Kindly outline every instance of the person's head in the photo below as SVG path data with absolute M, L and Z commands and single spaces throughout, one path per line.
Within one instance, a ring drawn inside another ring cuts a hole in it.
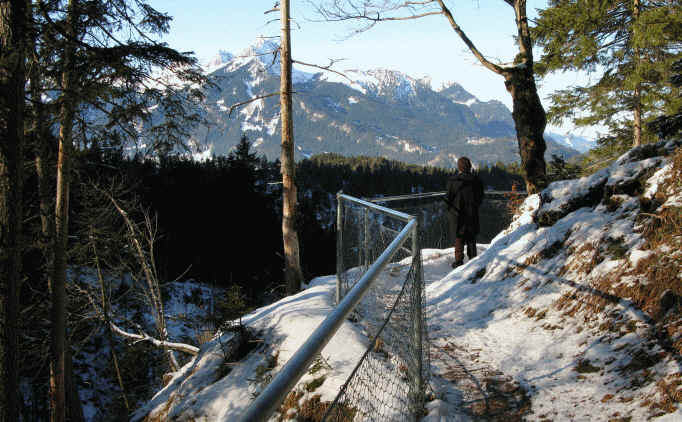
M 460 157 L 457 162 L 457 166 L 459 171 L 466 174 L 471 172 L 472 165 L 470 160 L 466 157 Z

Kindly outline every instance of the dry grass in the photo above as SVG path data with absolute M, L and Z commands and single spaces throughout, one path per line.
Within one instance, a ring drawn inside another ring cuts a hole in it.
M 295 420 L 298 422 L 321 422 L 332 402 L 321 401 L 321 395 L 317 394 L 304 399 L 305 394 L 300 391 L 292 391 L 286 398 L 278 411 L 280 415 L 277 420 L 281 422 L 289 420 Z M 336 410 L 332 412 L 334 421 L 349 422 L 353 420 L 355 416 L 356 410 L 338 403 Z
M 547 314 L 547 309 L 543 309 L 542 311 L 538 312 L 535 316 L 536 321 L 539 321 L 545 318 Z
M 540 262 L 541 258 L 540 254 L 536 254 L 531 256 L 530 256 L 525 259 L 522 265 L 523 268 L 527 268 L 528 266 L 535 265 Z
M 623 201 L 622 197 L 614 195 L 612 195 L 606 198 L 605 198 L 603 202 L 607 209 L 607 211 L 612 213 L 614 212 L 622 205 Z
M 520 208 L 522 204 L 525 199 L 525 195 L 520 192 L 520 187 L 518 183 L 514 182 L 512 185 L 511 192 L 503 194 L 506 200 L 506 210 L 508 215 L 512 218 L 516 215 L 520 213 Z
M 530 398 L 525 390 L 516 382 L 503 377 L 486 377 L 481 384 L 485 386 L 486 394 L 483 400 L 474 401 L 464 406 L 467 411 L 477 420 L 486 420 L 512 422 L 525 420 L 525 416 L 530 412 L 531 404 Z
M 652 409 L 659 409 L 666 413 L 672 413 L 681 402 L 682 404 L 682 374 L 678 373 L 673 376 L 671 380 L 662 379 L 657 382 L 657 389 L 661 398 L 652 405 Z
M 314 391 L 322 385 L 326 379 L 326 376 L 320 376 L 305 384 L 304 387 L 305 391 L 309 392 L 309 393 Z
M 207 343 L 212 340 L 215 334 L 215 329 L 203 327 L 202 328 L 198 330 L 198 332 L 196 336 L 196 341 L 199 346 L 203 345 Z

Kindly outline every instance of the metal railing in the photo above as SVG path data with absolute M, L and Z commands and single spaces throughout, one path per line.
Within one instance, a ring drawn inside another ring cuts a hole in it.
M 454 246 L 454 241 L 449 226 L 447 206 L 445 200 L 447 191 L 440 191 L 372 198 L 367 201 L 389 207 L 417 217 L 420 221 L 421 248 L 447 249 Z M 485 194 L 479 212 L 481 229 L 477 238 L 478 243 L 487 243 L 510 223 L 511 217 L 507 209 L 508 201 L 515 196 L 526 196 L 525 192 L 488 190 L 483 193 Z
M 422 312 L 423 304 L 423 282 L 420 253 L 418 218 L 340 193 L 336 196 L 339 204 L 339 214 L 337 222 L 338 246 L 340 251 L 344 251 L 344 221 L 343 204 L 353 204 L 363 210 L 363 248 L 355 248 L 360 255 L 358 260 L 361 276 L 347 290 L 342 288 L 341 283 L 337 282 L 336 299 L 338 304 L 300 348 L 295 353 L 250 406 L 241 419 L 242 422 L 265 421 L 277 410 L 317 356 L 373 286 L 379 276 L 399 252 L 407 250 L 404 246 L 408 239 L 412 240 L 410 251 L 412 258 L 409 276 L 411 292 L 407 295 L 403 294 L 408 282 L 404 284 L 394 304 L 409 297 L 409 308 L 419 314 L 412 318 L 412 331 L 411 342 L 414 349 L 407 365 L 411 382 L 408 401 L 411 412 L 415 414 L 423 409 L 425 367 L 422 361 L 424 333 L 425 326 Z M 374 215 L 381 215 L 403 222 L 404 226 L 393 234 L 390 242 L 376 258 L 370 254 L 370 211 Z M 356 375 L 372 348 L 371 345 L 343 387 L 333 404 L 327 407 L 327 419 L 334 418 L 332 409 L 338 409 L 339 397 L 346 393 L 352 377 Z M 401 312 L 393 312 L 398 307 L 394 305 L 388 313 L 388 318 L 374 336 L 374 343 L 391 318 L 402 317 Z M 340 258 L 341 266 L 337 267 L 342 272 L 336 275 L 340 280 L 345 269 Z

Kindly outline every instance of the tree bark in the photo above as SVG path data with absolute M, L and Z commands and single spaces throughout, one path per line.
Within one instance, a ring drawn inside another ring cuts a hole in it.
M 52 279 L 52 328 L 51 339 L 53 368 L 52 383 L 54 389 L 51 393 L 53 406 L 51 418 L 54 422 L 64 422 L 66 418 L 66 385 L 65 381 L 66 359 L 66 296 L 65 291 L 67 263 L 69 199 L 69 192 L 71 175 L 72 143 L 72 134 L 76 100 L 74 77 L 75 73 L 74 67 L 75 49 L 73 41 L 76 37 L 76 14 L 77 0 L 70 0 L 68 6 L 65 31 L 72 40 L 66 40 L 62 62 L 62 89 L 59 122 L 60 120 L 55 216 L 54 267 Z
M 641 146 L 642 132 L 642 117 L 641 88 L 641 82 L 636 82 L 633 94 L 633 147 Z M 638 71 L 640 66 L 641 56 L 639 46 L 637 45 L 636 34 L 638 30 L 638 24 L 641 8 L 640 0 L 633 0 L 633 29 L 631 35 L 636 40 L 633 40 L 635 44 L 634 47 L 635 77 L 639 80 L 639 75 Z
M 517 139 L 526 188 L 528 194 L 539 193 L 546 185 L 546 166 L 544 158 L 546 147 L 543 135 L 546 125 L 546 114 L 540 101 L 532 72 L 523 68 L 504 73 L 506 87 L 512 96 L 513 104 L 512 116 L 514 121 L 517 134 Z
M 442 0 L 436 0 L 450 25 L 472 53 L 484 67 L 504 77 L 507 90 L 511 94 L 513 102 L 512 116 L 514 120 L 526 189 L 529 194 L 537 193 L 546 186 L 546 166 L 544 158 L 546 147 L 543 135 L 546 125 L 546 115 L 537 93 L 537 88 L 534 79 L 532 45 L 526 10 L 526 0 L 503 0 L 514 9 L 516 20 L 518 46 L 517 65 L 512 67 L 498 65 L 491 62 L 480 52 L 456 22 L 452 14 Z
M 280 53 L 281 69 L 280 89 L 281 121 L 281 169 L 283 185 L 283 216 L 282 227 L 285 262 L 285 277 L 287 294 L 293 294 L 299 291 L 303 278 L 300 262 L 299 243 L 295 225 L 297 209 L 297 191 L 295 183 L 294 142 L 293 134 L 291 61 L 290 38 L 289 0 L 281 0 L 280 5 L 282 27 Z
M 24 98 L 27 15 L 27 0 L 8 1 L 4 0 L 0 2 L 0 260 L 0 271 L 4 278 L 0 286 L 0 322 L 3 328 L 0 334 L 0 375 L 3 380 L 0 384 L 0 421 L 13 421 L 18 420 L 20 406 L 17 360 L 18 352 L 19 286 L 21 280 L 23 197 Z

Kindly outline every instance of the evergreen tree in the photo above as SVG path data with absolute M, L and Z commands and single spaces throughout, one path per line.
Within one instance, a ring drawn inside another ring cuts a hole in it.
M 556 124 L 568 119 L 578 126 L 603 124 L 610 132 L 600 140 L 597 154 L 612 156 L 619 154 L 630 145 L 636 146 L 653 138 L 644 123 L 655 115 L 675 107 L 679 100 L 675 88 L 671 86 L 667 75 L 673 60 L 680 55 L 680 41 L 682 37 L 682 8 L 678 0 L 550 0 L 548 9 L 541 10 L 533 34 L 538 45 L 545 49 L 538 66 L 538 74 L 545 74 L 556 71 L 581 71 L 601 75 L 593 82 L 557 91 L 551 97 L 553 105 L 548 110 L 549 121 Z
M 51 403 L 53 420 L 82 420 L 74 385 L 70 379 L 70 348 L 66 340 L 67 308 L 65 291 L 69 241 L 70 190 L 79 152 L 84 149 L 101 150 L 102 146 L 122 146 L 125 141 L 136 144 L 143 129 L 151 134 L 150 139 L 154 139 L 153 148 L 161 153 L 183 143 L 188 125 L 178 125 L 179 118 L 197 119 L 187 112 L 185 99 L 198 91 L 189 91 L 189 95 L 165 95 L 183 90 L 157 76 L 165 71 L 167 76 L 173 75 L 181 81 L 200 82 L 204 79 L 195 66 L 195 58 L 178 52 L 154 40 L 154 36 L 167 31 L 170 17 L 153 9 L 146 2 L 138 0 L 91 1 L 71 0 L 32 3 L 34 55 L 33 64 L 42 74 L 31 74 L 31 96 L 35 111 L 29 115 L 40 119 L 38 110 L 46 111 L 40 104 L 44 95 L 59 95 L 54 104 L 42 118 L 55 121 L 58 128 L 59 153 L 55 199 L 53 240 L 44 243 L 53 245 L 52 252 L 47 252 L 50 278 L 48 282 L 52 295 L 52 346 Z M 161 107 L 169 118 L 159 122 L 152 122 L 147 111 L 151 106 Z M 45 137 L 48 131 L 35 129 L 32 135 Z M 33 139 L 36 145 L 44 144 L 46 139 Z M 29 127 L 39 126 L 38 122 L 32 122 Z M 36 151 L 38 161 L 43 157 Z M 47 195 L 40 195 L 43 202 Z
M 23 214 L 22 203 L 23 185 L 24 105 L 25 67 L 27 32 L 27 0 L 0 1 L 0 3 L 0 376 L 2 380 L 0 388 L 0 421 L 11 421 L 18 420 L 19 402 L 19 389 L 17 365 L 17 346 L 19 315 L 19 298 L 18 291 L 21 280 L 21 265 L 24 246 L 22 240 Z
M 667 138 L 676 134 L 682 131 L 682 100 L 677 105 L 676 109 L 670 113 L 656 118 L 650 123 L 649 128 L 663 138 Z M 682 59 L 681 59 L 672 64 L 673 74 L 671 78 L 671 83 L 679 89 L 682 85 Z

